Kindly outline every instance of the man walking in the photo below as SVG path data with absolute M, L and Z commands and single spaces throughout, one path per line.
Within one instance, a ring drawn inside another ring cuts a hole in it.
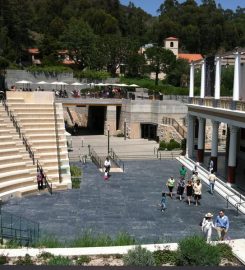
M 208 178 L 209 182 L 209 190 L 212 195 L 214 191 L 214 188 L 215 182 L 217 178 L 213 171 L 212 170 Z
M 185 179 L 187 172 L 187 170 L 183 164 L 180 170 L 179 169 L 180 177 Z
M 216 219 L 215 224 L 215 228 L 216 228 L 219 239 L 219 240 L 223 241 L 225 238 L 227 234 L 229 227 L 229 220 L 227 216 L 225 215 L 223 210 L 222 209 L 219 213 L 219 214 Z

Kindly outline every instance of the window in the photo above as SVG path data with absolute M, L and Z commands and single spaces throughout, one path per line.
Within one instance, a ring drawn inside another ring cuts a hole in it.
M 171 48 L 174 47 L 174 42 L 170 42 L 170 46 Z

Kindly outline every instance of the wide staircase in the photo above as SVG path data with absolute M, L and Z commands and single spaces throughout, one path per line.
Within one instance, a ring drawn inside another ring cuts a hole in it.
M 20 196 L 30 192 L 35 192 L 37 188 L 36 180 L 37 164 L 41 166 L 47 177 L 52 184 L 54 189 L 65 189 L 71 187 L 69 164 L 66 139 L 64 125 L 62 105 L 49 102 L 37 103 L 35 99 L 39 93 L 26 93 L 18 94 L 11 93 L 7 98 L 7 106 L 14 118 L 22 135 L 24 136 L 19 136 L 16 127 L 14 127 L 13 122 L 2 104 L 0 106 L 0 154 L 0 197 L 3 198 L 11 196 Z M 24 137 L 35 157 L 30 157 L 28 150 L 23 143 Z M 33 94 L 35 98 L 33 102 L 27 98 L 29 94 Z

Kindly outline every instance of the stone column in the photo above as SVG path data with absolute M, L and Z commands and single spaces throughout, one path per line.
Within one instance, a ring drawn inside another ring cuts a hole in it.
M 235 59 L 234 74 L 233 91 L 233 101 L 238 101 L 239 99 L 240 92 L 241 86 L 241 54 L 238 52 L 236 52 L 235 55 Z
M 186 156 L 190 158 L 192 158 L 194 155 L 194 119 L 195 119 L 193 115 L 188 114 L 188 123 L 187 140 L 187 147 Z
M 213 168 L 215 172 L 217 171 L 217 167 L 218 153 L 218 136 L 219 122 L 217 121 L 212 120 L 212 137 L 211 154 L 211 160 L 213 160 Z
M 110 127 L 110 135 L 115 135 L 116 133 L 116 106 L 108 106 L 110 105 L 107 106 L 106 119 L 104 129 L 104 134 L 107 135 L 107 128 L 109 124 Z
M 221 78 L 221 64 L 222 58 L 218 56 L 217 58 L 216 56 L 216 63 L 215 80 L 215 100 L 221 99 L 220 98 L 220 94 Z
M 206 122 L 204 118 L 199 118 L 199 122 L 198 135 L 198 147 L 197 158 L 198 162 L 202 163 L 204 159 L 204 153 L 205 137 L 205 126 Z
M 201 85 L 200 98 L 202 98 L 202 100 L 205 96 L 205 89 L 206 73 L 206 65 L 205 58 L 202 62 L 201 73 Z
M 228 183 L 235 183 L 235 172 L 236 164 L 237 146 L 237 137 L 238 127 L 234 126 L 231 126 L 230 129 L 230 134 L 229 149 L 228 166 L 228 180 L 227 178 Z
M 191 62 L 190 67 L 190 78 L 189 93 L 189 97 L 192 98 L 194 97 L 194 62 Z

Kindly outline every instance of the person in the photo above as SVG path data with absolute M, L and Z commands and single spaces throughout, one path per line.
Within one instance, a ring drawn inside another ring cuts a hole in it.
M 194 184 L 197 180 L 201 180 L 200 179 L 198 175 L 198 172 L 197 171 L 193 171 L 193 175 L 192 175 L 191 179 L 193 183 Z
M 223 210 L 220 210 L 219 214 L 216 218 L 215 224 L 215 228 L 216 228 L 219 240 L 223 241 L 225 238 L 227 234 L 229 227 L 229 220 L 227 216 L 225 215 Z
M 184 193 L 185 185 L 185 178 L 182 176 L 180 180 L 178 181 L 177 194 L 179 195 L 179 199 L 181 202 L 183 194 Z
M 164 192 L 162 192 L 161 205 L 161 212 L 164 212 L 166 209 L 166 193 Z
M 180 170 L 179 169 L 180 177 L 185 179 L 187 172 L 187 170 L 183 164 Z
M 191 180 L 188 180 L 186 187 L 186 191 L 187 199 L 189 205 L 191 204 L 191 200 L 193 193 L 193 185 Z
M 37 177 L 38 191 L 41 192 L 39 191 L 43 189 L 43 174 L 42 170 L 38 170 L 37 173 Z
M 202 190 L 202 185 L 200 181 L 200 179 L 196 180 L 196 181 L 193 186 L 194 196 L 195 201 L 195 205 L 197 206 L 199 206 L 197 205 L 201 203 L 199 202 L 201 198 Z
M 108 173 L 108 178 L 109 176 L 109 175 L 111 164 L 109 157 L 106 157 L 106 159 L 104 163 L 104 167 L 106 172 Z
M 212 234 L 212 228 L 215 228 L 215 226 L 214 226 L 212 218 L 214 216 L 210 213 L 207 213 L 203 219 L 202 224 L 202 228 L 201 228 L 204 235 L 206 239 L 207 243 L 210 243 Z
M 166 184 L 166 186 L 167 186 L 169 190 L 169 194 L 171 198 L 173 198 L 173 194 L 171 193 L 173 193 L 173 189 L 175 185 L 175 180 L 172 175 L 168 180 Z
M 200 165 L 199 161 L 198 163 L 197 161 L 194 166 L 194 172 L 197 172 L 197 170 Z
M 209 172 L 211 173 L 212 172 L 214 168 L 212 167 L 214 167 L 214 163 L 212 159 L 210 159 L 209 166 Z
M 214 191 L 214 187 L 216 179 L 217 179 L 216 176 L 212 170 L 209 176 L 208 175 L 209 185 L 209 190 L 212 195 Z
M 104 180 L 108 180 L 109 176 L 108 177 L 108 173 L 106 169 L 104 175 Z

